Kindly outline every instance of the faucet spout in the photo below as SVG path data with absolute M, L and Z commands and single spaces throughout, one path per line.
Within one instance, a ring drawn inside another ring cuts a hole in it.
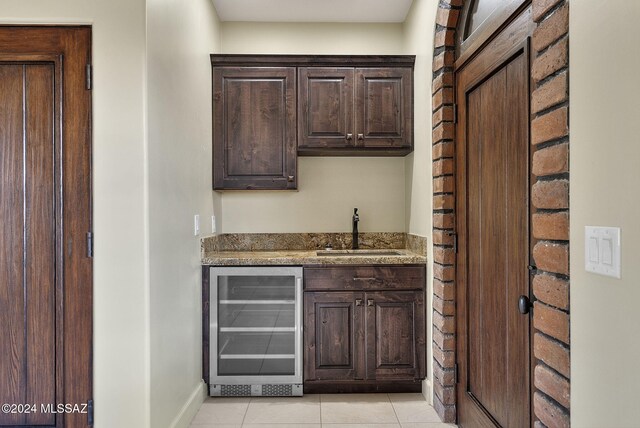
M 352 220 L 352 249 L 355 249 L 354 250 L 359 248 L 358 233 L 358 223 L 359 221 L 358 208 L 354 208 L 354 212 Z

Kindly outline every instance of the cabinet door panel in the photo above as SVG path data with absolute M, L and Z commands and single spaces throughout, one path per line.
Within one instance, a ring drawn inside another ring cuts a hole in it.
M 412 93 L 412 72 L 410 68 L 395 67 L 397 68 L 356 68 L 356 130 L 357 134 L 356 146 L 367 148 L 399 148 L 412 146 L 412 113 L 413 106 Z
M 295 189 L 296 185 L 295 84 L 295 67 L 277 68 L 223 67 L 214 69 L 214 189 Z
M 298 144 L 299 149 L 310 148 L 337 148 L 352 147 L 354 139 L 353 132 L 353 84 L 354 68 L 303 67 L 299 69 Z
M 366 293 L 366 325 L 368 349 L 367 360 L 367 378 L 371 380 L 400 379 L 418 379 L 423 377 L 425 363 L 424 358 L 425 335 L 424 326 L 424 296 L 423 291 L 417 292 L 382 292 Z
M 305 293 L 304 302 L 304 318 L 305 366 L 305 380 L 348 380 L 363 379 L 364 369 L 363 351 L 364 337 L 362 319 L 362 305 L 356 305 L 357 300 L 362 301 L 363 293 L 346 293 L 332 292 L 330 293 Z

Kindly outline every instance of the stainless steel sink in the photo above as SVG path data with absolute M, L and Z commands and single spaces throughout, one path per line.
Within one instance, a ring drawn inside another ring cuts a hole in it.
M 398 256 L 403 254 L 399 251 L 395 250 L 383 249 L 378 250 L 374 249 L 364 249 L 360 250 L 320 250 L 316 252 L 317 256 L 332 256 L 336 257 L 345 256 L 351 257 L 356 256 Z

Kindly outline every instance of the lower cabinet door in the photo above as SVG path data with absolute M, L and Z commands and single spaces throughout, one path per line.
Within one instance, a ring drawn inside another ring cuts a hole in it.
M 304 381 L 334 380 L 339 381 L 364 379 L 365 374 L 364 345 L 364 293 L 355 292 L 307 292 L 304 296 L 304 359 Z
M 424 291 L 386 291 L 366 293 L 366 312 L 365 316 L 367 349 L 366 358 L 366 379 L 379 381 L 392 380 L 411 380 L 424 378 L 425 368 L 425 324 Z

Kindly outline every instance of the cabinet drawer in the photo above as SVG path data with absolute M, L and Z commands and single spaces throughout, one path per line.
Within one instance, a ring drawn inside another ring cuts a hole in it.
M 310 267 L 304 269 L 304 291 L 319 290 L 365 290 L 398 289 L 422 290 L 425 286 L 425 266 L 346 266 L 324 267 Z

